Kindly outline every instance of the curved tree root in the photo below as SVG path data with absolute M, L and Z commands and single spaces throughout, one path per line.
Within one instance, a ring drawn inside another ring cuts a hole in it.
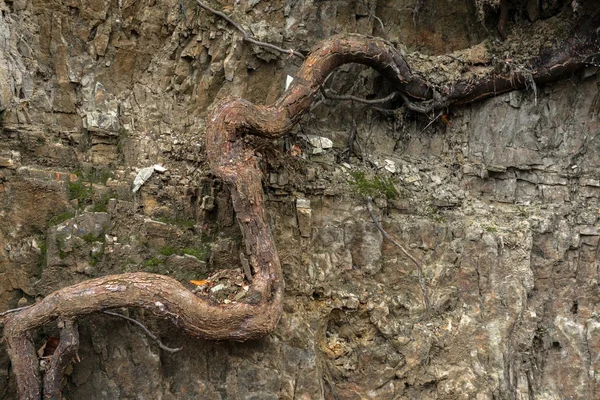
M 551 57 L 542 57 L 530 74 L 491 75 L 476 81 L 463 81 L 441 88 L 434 87 L 418 75 L 413 74 L 401 54 L 389 43 L 380 39 L 354 35 L 339 35 L 320 42 L 305 60 L 288 90 L 272 106 L 259 106 L 239 98 L 226 98 L 216 105 L 207 119 L 206 142 L 207 155 L 213 173 L 229 186 L 237 220 L 242 230 L 247 255 L 254 274 L 247 303 L 215 304 L 197 297 L 173 278 L 143 272 L 101 277 L 58 290 L 31 307 L 5 316 L 5 333 L 21 399 L 39 399 L 41 395 L 41 380 L 37 358 L 31 338 L 33 330 L 55 319 L 74 321 L 78 316 L 119 307 L 141 307 L 171 322 L 190 335 L 211 339 L 246 340 L 261 337 L 274 329 L 282 313 L 284 282 L 274 239 L 266 219 L 261 180 L 262 174 L 252 148 L 242 139 L 245 134 L 275 137 L 285 134 L 299 121 L 319 95 L 320 87 L 331 72 L 340 65 L 352 62 L 365 64 L 374 68 L 387 77 L 406 98 L 415 103 L 426 101 L 446 106 L 471 102 L 525 86 L 531 77 L 537 84 L 555 80 L 584 66 L 586 58 L 599 52 L 598 38 L 572 39 L 561 48 L 552 50 Z M 46 374 L 60 375 L 65 364 L 56 361 Z M 71 348 L 75 347 L 75 326 L 65 330 L 72 335 Z M 47 388 L 51 397 L 56 393 L 56 379 Z

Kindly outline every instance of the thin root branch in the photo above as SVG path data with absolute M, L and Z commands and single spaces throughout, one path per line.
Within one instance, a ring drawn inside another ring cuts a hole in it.
M 423 269 L 421 262 L 417 260 L 414 256 L 407 251 L 405 247 L 401 244 L 392 236 L 386 232 L 381 224 L 377 219 L 373 210 L 372 202 L 372 198 L 368 197 L 367 200 L 367 208 L 372 219 L 375 225 L 385 238 L 401 250 L 417 267 L 418 273 L 419 282 L 423 297 L 426 309 L 426 312 L 429 316 L 431 308 L 427 288 L 424 279 Z
M 340 95 L 329 89 L 324 89 L 321 85 L 321 92 L 325 98 L 331 100 L 350 101 L 354 101 L 359 103 L 373 105 L 385 103 L 391 100 L 398 95 L 402 93 L 398 92 L 394 92 L 385 97 L 376 99 L 366 99 L 350 95 Z
M 13 309 L 10 309 L 0 313 L 0 322 L 2 317 L 9 314 L 21 311 L 30 307 L 32 306 L 30 305 L 26 306 Z
M 198 5 L 202 8 L 225 20 L 235 28 L 242 33 L 244 41 L 251 43 L 260 47 L 267 48 L 286 54 L 300 58 L 302 60 L 306 59 L 301 53 L 292 49 L 285 49 L 275 45 L 257 40 L 250 35 L 243 27 L 234 21 L 224 13 L 214 9 L 210 7 L 201 1 L 197 0 Z
M 171 348 L 163 344 L 158 337 L 154 334 L 140 322 L 132 318 L 126 316 L 122 314 L 109 311 L 102 311 L 106 314 L 117 317 L 122 318 L 139 326 L 149 337 L 155 341 L 160 348 L 168 352 L 173 353 L 180 351 L 183 348 Z

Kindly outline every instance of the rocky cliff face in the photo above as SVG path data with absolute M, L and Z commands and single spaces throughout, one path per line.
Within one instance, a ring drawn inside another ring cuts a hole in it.
M 212 343 L 185 337 L 174 327 L 136 310 L 128 310 L 169 345 L 185 349 L 175 355 L 163 352 L 134 325 L 100 314 L 82 319 L 80 361 L 68 372 L 65 398 L 242 399 L 390 399 L 413 398 L 463 399 L 589 399 L 598 397 L 600 335 L 598 279 L 600 224 L 600 114 L 599 75 L 592 70 L 563 82 L 505 95 L 453 111 L 432 122 L 403 111 L 390 115 L 348 104 L 322 102 L 289 137 L 275 143 L 257 143 L 264 157 L 269 211 L 286 277 L 286 311 L 275 333 L 251 343 Z M 227 193 L 209 174 L 203 157 L 203 130 L 207 107 L 230 93 L 258 102 L 272 102 L 284 89 L 286 77 L 298 67 L 295 60 L 246 44 L 225 22 L 199 9 L 194 1 L 3 1 L 0 22 L 0 309 L 31 303 L 56 289 L 94 276 L 137 270 L 165 273 L 184 281 L 201 280 L 223 268 L 240 269 L 240 239 Z M 492 34 L 484 29 L 471 2 L 426 1 L 416 17 L 411 14 L 412 1 L 295 1 L 213 2 L 262 40 L 304 51 L 331 34 L 345 32 L 382 35 L 410 50 L 420 50 L 434 80 L 461 63 L 439 54 L 470 48 Z M 386 95 L 386 84 L 369 71 L 348 66 L 330 80 L 337 90 L 367 96 Z M 423 264 L 423 277 L 398 248 L 383 238 L 370 218 L 362 194 L 376 194 L 376 213 L 386 231 L 396 237 Z M 9 361 L 3 348 L 0 354 L 0 399 L 17 398 Z M 130 188 L 139 169 L 159 164 L 168 171 L 155 172 L 135 194 Z M 481 55 L 501 47 L 503 59 L 517 58 L 509 46 L 491 41 L 470 51 Z M 355 130 L 358 156 L 345 161 L 346 137 Z M 333 149 L 315 148 L 306 135 L 331 138 Z M 57 329 L 49 325 L 38 336 L 40 347 Z M 517 13 L 511 35 L 528 28 Z M 226 286 L 214 293 L 224 299 L 237 295 Z M 425 310 L 423 287 L 428 294 L 431 312 Z

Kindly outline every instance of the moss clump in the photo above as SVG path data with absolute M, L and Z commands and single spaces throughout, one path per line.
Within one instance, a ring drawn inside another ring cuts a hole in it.
M 184 248 L 181 252 L 185 255 L 190 255 L 195 257 L 200 260 L 204 260 L 208 258 L 209 251 L 208 246 L 201 246 L 203 247 L 188 248 Z
M 143 264 L 145 268 L 146 271 L 152 273 L 164 273 L 164 260 L 158 257 L 150 257 L 150 258 L 144 261 Z
M 61 213 L 54 216 L 48 221 L 48 226 L 53 226 L 58 225 L 74 217 L 75 216 L 74 212 L 70 211 L 66 211 L 66 212 Z
M 389 177 L 384 177 L 376 175 L 372 178 L 369 178 L 365 176 L 364 172 L 360 171 L 351 172 L 351 181 L 349 182 L 356 194 L 365 197 L 384 197 L 388 199 L 394 199 L 398 197 L 399 193 L 395 187 L 393 179 Z

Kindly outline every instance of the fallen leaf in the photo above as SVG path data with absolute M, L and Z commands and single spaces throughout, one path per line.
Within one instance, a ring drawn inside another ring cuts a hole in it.
M 292 157 L 297 157 L 301 155 L 302 153 L 302 151 L 299 145 L 297 144 L 295 144 L 290 148 L 289 152 Z

